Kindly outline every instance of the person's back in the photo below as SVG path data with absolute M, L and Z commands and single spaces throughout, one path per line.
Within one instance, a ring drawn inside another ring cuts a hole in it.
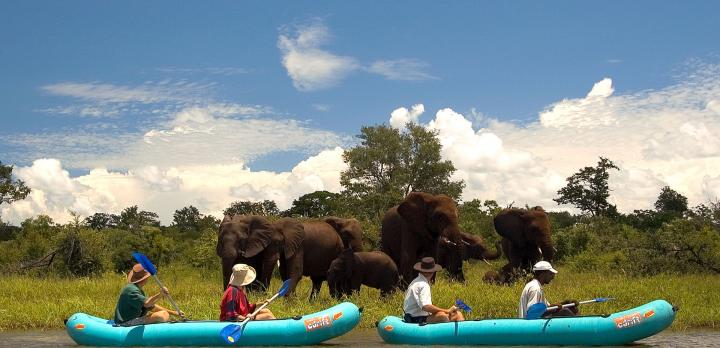
M 519 310 L 519 318 L 525 318 L 527 315 L 527 309 L 534 304 L 539 303 L 544 303 L 548 306 L 548 303 L 545 298 L 541 285 L 538 279 L 534 278 L 526 284 L 522 292 L 520 297 Z
M 121 290 L 115 310 L 114 321 L 115 323 L 120 324 L 131 321 L 131 320 L 144 317 L 148 310 L 144 305 L 146 298 L 145 294 L 141 288 L 135 283 L 129 283 Z

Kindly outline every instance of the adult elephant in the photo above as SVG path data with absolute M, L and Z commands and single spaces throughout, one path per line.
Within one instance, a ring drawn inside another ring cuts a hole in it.
M 331 216 L 324 218 L 323 221 L 332 226 L 343 242 L 348 244 L 343 247 L 351 247 L 354 252 L 362 252 L 364 248 L 362 242 L 362 227 L 359 222 L 359 221 L 353 218 L 343 218 Z
M 494 260 L 499 258 L 502 254 L 500 242 L 496 243 L 495 248 L 495 252 L 493 252 L 486 247 L 483 238 L 480 236 L 464 232 L 460 232 L 462 240 L 462 260 L 474 259 L 479 260 Z M 448 269 L 450 253 L 452 252 L 455 243 L 451 242 L 447 238 L 441 237 L 438 244 L 437 263 Z M 460 281 L 464 281 L 465 279 L 462 271 L 458 274 L 450 274 L 454 279 Z
M 401 278 L 401 284 L 404 288 L 415 277 L 416 273 L 413 269 L 413 265 L 424 256 L 436 257 L 439 237 L 444 237 L 453 243 L 447 254 L 447 270 L 452 274 L 462 274 L 462 240 L 458 226 L 458 212 L 455 202 L 449 197 L 445 195 L 436 195 L 420 192 L 410 192 L 399 205 L 391 208 L 387 211 L 382 221 L 381 234 L 381 250 L 391 257 L 398 267 Z
M 399 279 L 398 269 L 392 259 L 386 254 L 380 251 L 362 252 L 353 252 L 352 248 L 346 248 L 331 264 L 327 272 L 328 284 L 332 296 L 338 298 L 344 295 L 348 296 L 355 292 L 360 291 L 361 284 L 367 286 L 380 289 L 381 296 L 385 296 L 394 291 L 397 287 Z
M 304 255 L 303 265 L 301 275 L 310 277 L 312 281 L 312 285 L 311 298 L 315 297 L 319 292 L 323 281 L 327 280 L 327 272 L 332 261 L 339 255 L 343 248 L 343 243 L 339 234 L 334 227 L 324 221 L 307 221 L 302 223 L 305 234 L 302 244 L 302 252 Z M 292 271 L 287 268 L 286 264 L 292 266 L 292 263 L 287 263 L 280 259 L 280 271 L 283 279 L 291 278 Z M 289 270 L 291 275 L 286 274 Z
M 497 275 L 490 272 L 486 275 L 485 280 L 507 283 L 514 281 L 519 270 L 531 270 L 532 265 L 541 260 L 553 261 L 555 252 L 551 235 L 551 226 L 547 215 L 541 206 L 528 209 L 508 208 L 503 210 L 495 216 L 494 221 L 495 230 L 501 237 L 502 250 L 508 259 L 508 263 L 504 266 Z
M 274 223 L 270 223 L 265 217 L 254 215 L 226 215 L 220 225 L 216 250 L 217 254 L 221 259 L 223 275 L 223 287 L 227 286 L 233 265 L 239 263 L 244 263 L 254 267 L 257 273 L 256 280 L 248 286 L 250 290 L 257 290 L 266 289 L 269 285 L 274 268 L 280 258 L 286 269 L 284 279 L 291 278 L 299 280 L 303 272 L 303 249 L 305 234 L 303 226 L 296 220 L 288 218 L 281 219 Z M 293 291 L 297 281 L 293 281 Z

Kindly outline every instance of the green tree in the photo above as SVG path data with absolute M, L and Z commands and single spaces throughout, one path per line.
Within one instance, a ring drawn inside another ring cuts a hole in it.
M 316 217 L 322 217 L 337 214 L 339 206 L 339 200 L 340 194 L 327 191 L 316 191 L 304 195 L 293 201 L 291 208 L 286 213 L 291 216 Z
M 96 230 L 101 230 L 105 229 L 114 228 L 118 226 L 120 222 L 120 217 L 117 215 L 105 213 L 99 213 L 99 212 L 85 218 L 83 222 L 87 226 Z
M 567 185 L 557 192 L 560 197 L 553 199 L 559 204 L 572 204 L 584 213 L 588 213 L 593 216 L 610 215 L 617 214 L 616 208 L 607 201 L 610 191 L 608 184 L 609 174 L 610 169 L 619 169 L 613 162 L 606 158 L 600 157 L 597 167 L 585 167 L 576 173 L 566 179 Z
M 658 212 L 663 213 L 668 213 L 677 216 L 681 216 L 688 211 L 688 201 L 686 197 L 670 188 L 669 186 L 666 186 L 661 189 L 661 192 L 658 197 L 655 203 L 655 207 Z
M 222 212 L 226 215 L 258 215 L 269 216 L 273 215 L 275 216 L 280 215 L 280 211 L 274 201 L 270 200 L 265 200 L 260 202 L 244 201 L 238 201 L 232 202 L 228 208 Z
M 172 227 L 176 228 L 180 232 L 185 234 L 190 237 L 199 237 L 202 231 L 206 230 L 211 230 L 215 231 L 218 229 L 220 221 L 214 217 L 201 214 L 197 208 L 191 205 L 175 211 L 173 215 L 173 223 Z
M 120 214 L 118 228 L 125 229 L 137 232 L 144 226 L 151 226 L 160 227 L 159 215 L 153 212 L 139 210 L 138 206 L 132 206 L 124 209 Z
M 12 172 L 14 167 L 11 165 L 3 165 L 1 160 L 0 162 L 0 205 L 4 203 L 10 204 L 15 201 L 24 199 L 31 191 L 22 180 L 12 180 Z
M 359 137 L 361 144 L 343 152 L 343 158 L 349 168 L 341 173 L 341 184 L 344 188 L 343 195 L 350 199 L 367 217 L 377 216 L 403 199 L 406 194 L 413 191 L 421 191 L 436 194 L 445 194 L 457 200 L 460 196 L 465 185 L 463 181 L 453 181 L 449 179 L 456 170 L 451 161 L 443 161 L 440 155 L 441 145 L 435 133 L 415 124 L 407 123 L 407 133 L 385 125 L 370 127 L 362 127 Z

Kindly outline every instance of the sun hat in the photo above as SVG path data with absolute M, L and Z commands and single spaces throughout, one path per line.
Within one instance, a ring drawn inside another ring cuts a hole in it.
M 413 268 L 418 271 L 423 272 L 436 272 L 442 270 L 442 268 L 440 265 L 436 265 L 435 262 L 434 258 L 430 257 L 423 257 L 420 262 L 415 263 L 414 267 Z
M 247 285 L 251 283 L 255 280 L 256 276 L 256 272 L 254 268 L 248 265 L 244 264 L 235 264 L 232 269 L 232 273 L 229 280 L 229 284 L 237 286 L 243 286 Z
M 150 273 L 145 270 L 140 263 L 136 263 L 129 272 L 127 278 L 128 282 L 131 283 L 137 283 L 146 279 L 150 277 Z
M 539 261 L 533 266 L 532 270 L 535 271 L 549 271 L 553 273 L 558 273 L 558 271 L 552 267 L 550 263 L 546 261 Z

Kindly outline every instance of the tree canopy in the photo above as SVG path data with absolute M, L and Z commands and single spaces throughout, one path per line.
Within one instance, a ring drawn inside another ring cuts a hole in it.
M 658 212 L 667 213 L 680 216 L 681 215 L 688 211 L 688 201 L 686 197 L 676 191 L 672 189 L 668 186 L 666 186 L 661 189 L 661 192 L 658 197 L 654 205 Z
M 259 201 L 261 202 L 243 201 L 236 201 L 231 203 L 230 206 L 222 212 L 226 215 L 262 215 L 266 216 L 271 215 L 280 215 L 280 211 L 274 201 L 270 200 Z
M 339 201 L 340 194 L 327 191 L 316 191 L 304 195 L 293 201 L 291 208 L 287 212 L 288 215 L 292 216 L 319 217 L 333 215 L 337 214 L 340 202 Z
M 3 165 L 1 160 L 0 162 L 0 204 L 5 203 L 10 204 L 15 201 L 24 199 L 32 191 L 22 180 L 13 180 L 12 177 L 13 165 Z
M 380 214 L 403 199 L 406 194 L 413 191 L 421 191 L 436 194 L 445 194 L 457 200 L 460 196 L 465 185 L 462 180 L 454 181 L 449 179 L 456 170 L 451 161 L 443 161 L 440 155 L 441 145 L 434 132 L 412 123 L 408 123 L 406 132 L 384 125 L 369 127 L 362 127 L 361 132 L 357 137 L 361 140 L 361 144 L 343 152 L 343 158 L 349 168 L 341 173 L 341 184 L 344 188 L 343 195 L 357 204 L 367 216 Z
M 576 173 L 566 179 L 567 185 L 557 192 L 560 197 L 553 199 L 559 204 L 572 204 L 584 213 L 588 213 L 593 216 L 599 216 L 617 212 L 616 207 L 608 202 L 610 190 L 608 185 L 609 173 L 610 169 L 620 170 L 612 161 L 606 158 L 601 157 L 596 167 L 585 167 Z

